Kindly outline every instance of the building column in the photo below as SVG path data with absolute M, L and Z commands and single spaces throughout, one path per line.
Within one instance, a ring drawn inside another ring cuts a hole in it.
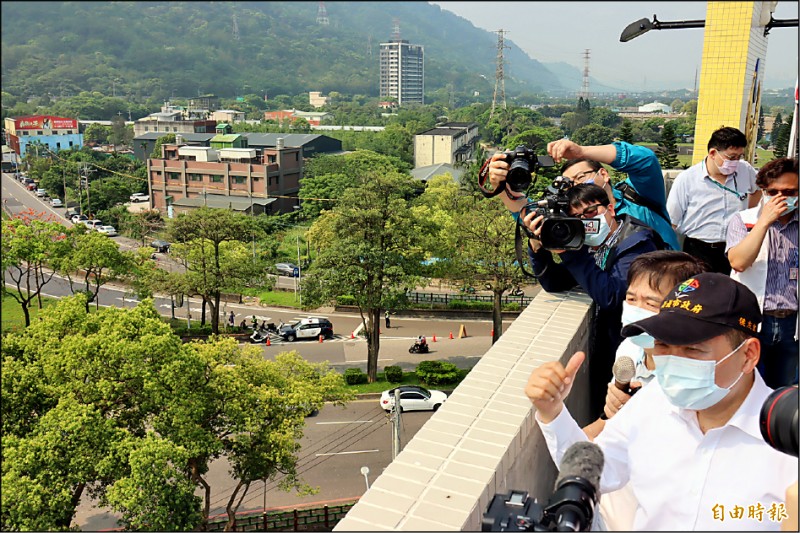
M 776 1 L 730 2 L 726 1 L 708 1 L 706 14 L 693 155 L 693 164 L 700 162 L 707 154 L 707 145 L 712 133 L 717 129 L 724 126 L 734 127 L 744 132 L 748 140 L 748 145 L 745 155 L 749 162 L 753 162 L 760 106 L 761 87 L 765 72 L 765 61 L 768 37 L 764 35 L 764 30 L 776 5 Z

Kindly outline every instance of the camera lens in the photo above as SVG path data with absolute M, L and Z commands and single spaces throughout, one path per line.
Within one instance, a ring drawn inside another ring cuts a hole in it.
M 571 228 L 567 224 L 563 222 L 557 221 L 550 228 L 550 235 L 554 241 L 568 243 L 572 238 L 571 232 Z
M 777 450 L 798 458 L 798 386 L 789 386 L 777 389 L 769 395 L 762 406 L 760 414 L 760 427 L 762 436 L 767 443 Z
M 527 160 L 520 158 L 516 158 L 510 166 L 506 178 L 507 185 L 515 192 L 525 192 L 530 185 L 532 180 L 531 175 L 531 170 Z

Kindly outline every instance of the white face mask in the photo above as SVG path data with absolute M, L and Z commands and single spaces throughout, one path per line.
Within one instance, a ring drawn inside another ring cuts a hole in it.
M 698 360 L 672 355 L 654 355 L 656 366 L 655 374 L 660 386 L 672 404 L 680 408 L 694 410 L 703 410 L 715 405 L 722 400 L 743 376 L 743 371 L 732 384 L 726 388 L 719 387 L 715 381 L 715 368 L 734 354 L 744 345 L 745 341 L 736 348 L 717 362 L 704 360 Z
M 589 219 L 584 220 L 584 224 L 585 228 L 588 227 L 587 223 L 593 222 L 592 226 L 598 229 L 591 233 L 587 231 L 584 239 L 585 244 L 591 247 L 601 246 L 610 233 L 610 227 L 607 223 L 605 213 Z
M 722 164 L 722 165 L 718 167 L 720 171 L 723 175 L 730 175 L 734 173 L 738 170 L 738 166 L 739 162 L 738 160 L 729 160 L 725 159 Z
M 656 315 L 658 313 L 635 306 L 624 301 L 622 305 L 622 315 L 621 320 L 623 328 L 630 324 Z M 630 337 L 629 340 L 641 348 L 654 348 L 654 338 L 650 335 L 646 333 Z

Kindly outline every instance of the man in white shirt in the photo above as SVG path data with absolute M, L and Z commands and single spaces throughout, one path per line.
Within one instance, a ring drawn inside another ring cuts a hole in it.
M 756 182 L 756 170 L 747 162 L 742 160 L 747 142 L 745 135 L 738 129 L 724 126 L 713 133 L 708 143 L 708 156 L 701 162 L 678 174 L 670 190 L 667 200 L 667 210 L 676 232 L 685 235 L 682 250 L 709 263 L 710 271 L 729 274 L 731 269 L 725 252 L 726 232 L 730 218 L 739 211 L 758 204 L 761 194 Z
M 748 288 L 720 273 L 704 273 L 679 283 L 662 303 L 660 314 L 625 326 L 621 332 L 627 337 L 646 333 L 655 338 L 656 382 L 640 390 L 606 425 L 594 442 L 604 450 L 605 464 L 599 488 L 601 494 L 616 490 L 629 482 L 637 503 L 633 530 L 777 530 L 786 518 L 785 489 L 797 480 L 798 459 L 779 452 L 763 441 L 759 426 L 760 409 L 771 390 L 754 370 L 760 355 L 760 343 L 755 336 L 761 316 L 757 300 Z M 559 465 L 566 449 L 574 443 L 588 438 L 562 404 L 586 355 L 578 351 L 564 367 L 560 362 L 548 362 L 533 371 L 525 391 L 537 410 L 535 417 L 555 463 Z

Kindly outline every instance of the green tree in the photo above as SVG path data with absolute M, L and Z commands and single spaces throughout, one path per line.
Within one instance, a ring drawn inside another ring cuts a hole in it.
M 107 308 L 87 314 L 84 294 L 62 299 L 55 307 L 44 310 L 37 321 L 21 333 L 7 335 L 2 346 L 2 426 L 3 486 L 1 515 L 3 530 L 66 530 L 85 491 L 122 514 L 126 528 L 170 531 L 205 529 L 214 488 L 205 479 L 211 460 L 225 458 L 238 484 L 227 505 L 232 514 L 254 480 L 276 480 L 279 488 L 312 491 L 298 475 L 296 464 L 305 415 L 329 402 L 340 405 L 352 398 L 341 377 L 325 363 L 308 363 L 295 352 L 279 354 L 274 361 L 266 361 L 257 347 L 241 348 L 233 338 L 214 338 L 210 342 L 182 344 L 147 299 L 133 309 Z M 201 499 L 193 495 L 197 488 L 203 490 Z
M 791 126 L 793 119 L 793 115 L 790 115 L 789 119 L 786 123 L 782 123 L 777 131 L 777 136 L 773 128 L 774 142 L 774 158 L 782 158 L 787 156 L 791 132 Z
M 243 283 L 252 276 L 255 267 L 253 259 L 248 260 L 246 243 L 251 239 L 255 227 L 250 217 L 227 209 L 201 207 L 179 215 L 168 222 L 168 232 L 172 242 L 171 253 L 181 261 L 186 268 L 185 281 L 188 294 L 196 294 L 202 297 L 205 304 L 210 307 L 212 330 L 215 334 L 219 332 L 219 312 L 222 289 L 237 283 Z
M 678 167 L 679 163 L 677 156 L 678 152 L 677 139 L 674 120 L 664 124 L 661 134 L 661 139 L 658 144 L 657 153 L 660 164 L 663 169 L 673 169 Z
M 9 288 L 8 284 L 3 284 L 2 293 L 9 296 L 19 303 L 23 311 L 26 327 L 30 325 L 30 307 L 35 298 L 40 298 L 43 287 L 52 280 L 55 272 L 44 268 L 69 250 L 60 244 L 64 237 L 64 227 L 51 216 L 49 221 L 43 213 L 36 213 L 31 210 L 17 215 L 11 219 L 2 221 L 2 268 L 7 274 L 13 288 Z
M 526 280 L 520 268 L 516 266 L 515 241 L 515 224 L 509 218 L 502 202 L 488 200 L 479 195 L 461 193 L 457 185 L 447 176 L 437 176 L 430 181 L 425 192 L 420 198 L 421 205 L 420 215 L 435 221 L 439 231 L 433 234 L 428 249 L 436 250 L 438 257 L 447 257 L 440 268 L 452 279 L 457 280 L 468 286 L 479 285 L 491 290 L 493 295 L 493 344 L 503 333 L 502 315 L 502 297 L 508 291 L 520 285 Z
M 66 230 L 65 244 L 70 247 L 71 251 L 54 261 L 54 266 L 57 271 L 67 277 L 72 294 L 76 293 L 76 279 L 81 279 L 87 299 L 85 303 L 87 313 L 90 303 L 94 302 L 99 309 L 98 295 L 101 287 L 109 282 L 122 278 L 130 273 L 133 263 L 133 253 L 121 250 L 115 241 L 98 232 L 89 230 L 83 225 L 78 225 Z
M 87 144 L 98 144 L 102 145 L 108 143 L 109 136 L 111 135 L 111 127 L 96 123 L 92 123 L 87 126 L 84 132 L 84 142 Z
M 165 144 L 174 144 L 176 141 L 176 135 L 173 133 L 169 133 L 162 136 L 157 139 L 154 145 L 154 148 L 149 158 L 156 159 L 162 159 L 162 152 L 161 147 Z
M 783 122 L 782 116 L 779 111 L 775 116 L 775 118 L 771 132 L 771 140 L 774 145 Z
M 620 124 L 621 119 L 617 113 L 606 107 L 592 107 L 589 114 L 590 123 L 599 125 L 610 128 L 614 128 Z
M 634 144 L 634 136 L 633 132 L 632 123 L 629 119 L 624 119 L 621 125 L 619 137 L 621 141 L 631 144 Z
M 383 310 L 396 307 L 406 288 L 417 284 L 424 253 L 421 247 L 423 235 L 430 231 L 428 221 L 417 216 L 409 207 L 408 199 L 414 187 L 410 177 L 396 172 L 367 171 L 350 177 L 357 186 L 345 191 L 339 203 L 329 211 L 323 213 L 308 232 L 308 237 L 314 242 L 323 243 L 315 262 L 307 272 L 306 291 L 310 300 L 309 305 L 332 301 L 343 295 L 353 296 L 366 329 L 368 354 L 367 370 L 369 382 L 374 382 L 377 377 L 377 365 L 380 346 L 379 328 Z
M 586 146 L 592 146 L 610 144 L 614 139 L 614 131 L 610 128 L 596 124 L 589 124 L 573 132 L 571 139 L 578 144 Z
M 697 100 L 690 100 L 683 105 L 680 109 L 680 112 L 689 115 L 696 115 L 697 111 Z
M 574 112 L 571 111 L 563 114 L 561 118 L 561 127 L 565 134 L 565 135 L 570 136 L 576 131 L 589 123 L 588 117 L 586 114 Z

